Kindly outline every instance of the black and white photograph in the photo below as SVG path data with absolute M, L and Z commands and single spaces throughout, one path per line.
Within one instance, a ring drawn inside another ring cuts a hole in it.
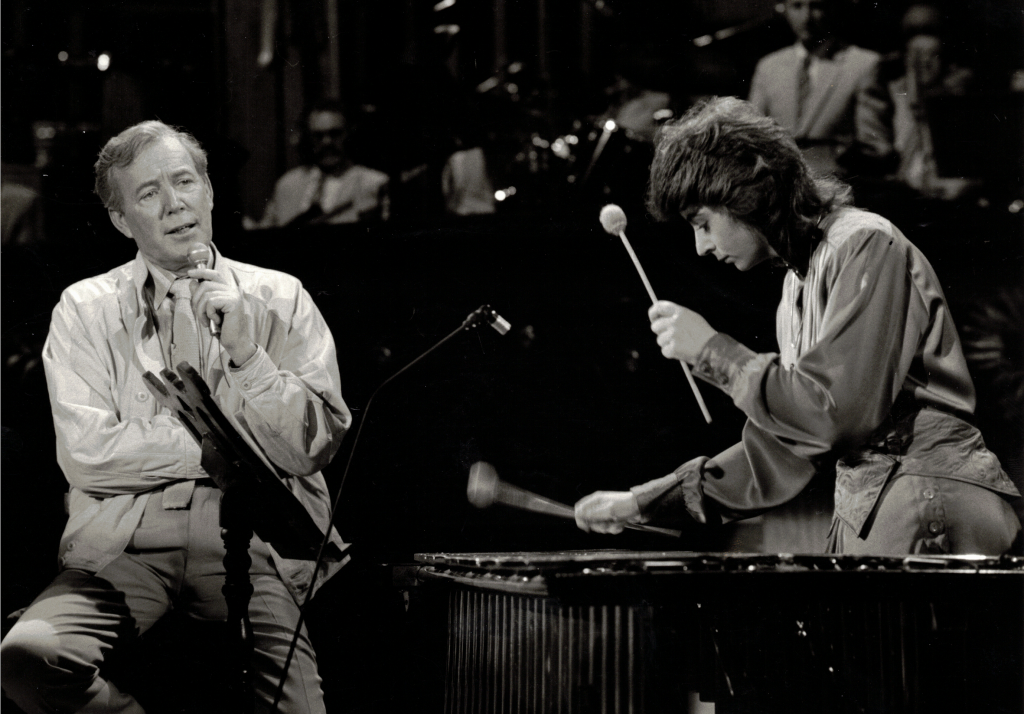
M 0 9 L 0 321 L 2 325 L 0 709 L 15 714 L 1024 714 L 1024 2 L 1016 0 L 5 0 Z

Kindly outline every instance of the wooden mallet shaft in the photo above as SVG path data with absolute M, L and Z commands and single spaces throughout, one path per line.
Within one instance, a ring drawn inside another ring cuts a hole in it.
M 496 503 L 523 510 L 551 515 L 575 521 L 575 513 L 573 507 L 536 494 L 501 479 L 492 465 L 486 462 L 478 461 L 471 466 L 467 488 L 467 498 L 477 508 L 486 508 Z M 624 527 L 633 530 L 656 533 L 676 537 L 681 536 L 681 531 L 642 524 L 627 523 Z
M 652 304 L 657 303 L 657 298 L 642 266 L 625 233 L 626 217 L 622 209 L 613 204 L 608 204 L 602 209 L 600 217 L 602 225 L 606 231 L 619 236 L 644 284 Z M 711 423 L 712 419 L 689 368 L 685 362 L 679 361 L 695 398 L 707 423 Z

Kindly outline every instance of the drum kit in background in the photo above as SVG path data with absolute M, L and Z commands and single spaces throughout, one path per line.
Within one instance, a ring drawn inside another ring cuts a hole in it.
M 510 82 L 512 89 L 503 92 L 510 95 L 506 124 L 492 133 L 487 151 L 497 200 L 508 205 L 553 205 L 617 201 L 631 206 L 643 198 L 658 128 L 675 115 L 669 93 L 645 89 L 626 84 L 611 91 L 609 106 L 600 115 L 565 119 L 555 118 L 555 113 L 525 106 L 518 94 L 520 87 Z

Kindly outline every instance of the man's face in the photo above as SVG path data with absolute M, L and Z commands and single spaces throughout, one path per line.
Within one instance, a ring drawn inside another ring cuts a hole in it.
M 734 265 L 739 271 L 746 271 L 772 257 L 777 255 L 762 234 L 724 210 L 701 207 L 693 216 L 688 219 L 694 230 L 696 250 L 699 255 L 713 254 L 717 260 Z
M 829 21 L 830 0 L 787 0 L 785 4 L 785 16 L 798 40 L 805 44 L 817 42 L 826 38 L 830 32 Z
M 187 254 L 189 246 L 198 241 L 208 246 L 212 239 L 213 190 L 207 177 L 199 174 L 190 155 L 178 139 L 166 137 L 150 144 L 126 168 L 113 170 L 112 182 L 122 197 L 123 211 L 109 210 L 111 220 L 120 232 L 136 241 L 139 249 L 152 263 L 181 275 L 190 268 Z
M 309 129 L 315 163 L 323 170 L 329 172 L 342 166 L 345 159 L 345 149 L 346 125 L 344 116 L 337 112 L 331 111 L 316 111 L 309 116 Z

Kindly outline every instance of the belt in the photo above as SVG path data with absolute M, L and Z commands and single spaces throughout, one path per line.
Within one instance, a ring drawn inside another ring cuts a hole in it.
M 211 479 L 205 478 L 203 479 L 178 481 L 171 484 L 164 488 L 163 497 L 164 508 L 168 510 L 186 509 L 190 506 L 193 492 L 195 488 L 202 487 L 217 488 L 216 483 Z

